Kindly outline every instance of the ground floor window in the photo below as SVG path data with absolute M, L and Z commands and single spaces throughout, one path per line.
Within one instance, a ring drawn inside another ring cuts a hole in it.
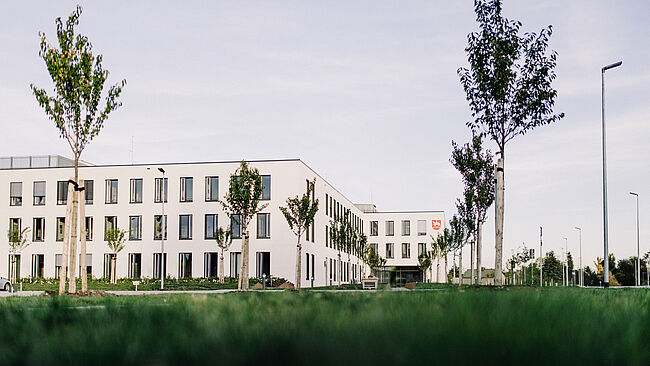
M 239 272 L 241 264 L 241 253 L 239 252 L 231 252 L 230 255 L 230 277 L 235 278 L 239 277 Z
M 114 263 L 113 259 L 115 258 L 115 254 L 113 253 L 108 253 L 104 254 L 104 266 L 103 277 L 109 279 L 110 279 L 113 269 Z
M 267 278 L 270 277 L 270 252 L 256 252 L 256 277 L 262 278 L 265 274 Z
M 15 274 L 15 279 L 18 280 L 20 279 L 20 272 L 21 256 L 20 254 L 12 255 L 10 254 L 8 259 L 9 271 L 8 270 L 10 280 Z
M 86 254 L 86 272 L 88 277 L 92 278 L 92 254 Z M 82 270 L 81 261 L 82 256 L 80 253 L 79 255 L 79 269 L 78 273 L 80 277 L 81 275 L 81 268 Z
M 55 279 L 59 279 L 60 277 L 62 265 L 62 254 L 56 254 L 55 257 Z
M 128 260 L 129 261 L 128 276 L 130 278 L 138 279 L 141 278 L 141 257 L 142 257 L 141 253 L 129 253 Z
M 167 272 L 166 268 L 167 260 L 167 253 L 161 254 L 163 253 L 154 253 L 153 256 L 153 275 L 155 279 L 160 279 L 161 277 L 161 267 L 162 269 L 163 274 L 164 272 L 165 277 L 167 277 Z M 161 262 L 161 255 L 163 259 Z
M 178 277 L 181 278 L 191 278 L 192 276 L 192 253 L 179 253 L 179 270 Z
M 44 254 L 33 254 L 32 257 L 32 269 L 31 274 L 32 278 L 43 278 L 44 276 Z
M 218 276 L 218 252 L 205 252 L 204 255 L 204 277 L 209 278 L 213 278 Z

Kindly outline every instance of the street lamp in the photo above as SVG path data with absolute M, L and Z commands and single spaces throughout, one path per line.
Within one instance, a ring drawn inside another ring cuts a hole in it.
M 633 192 L 629 192 L 631 196 L 632 195 L 636 197 L 636 214 L 637 236 L 637 270 L 635 274 L 636 280 L 636 286 L 640 286 L 641 279 L 640 275 L 641 271 L 640 262 L 640 246 L 639 241 L 640 243 L 639 226 L 639 197 L 638 193 Z
M 564 274 L 563 278 L 564 276 L 566 279 L 565 286 L 568 286 L 569 282 L 568 263 L 568 241 L 567 237 L 563 237 L 563 238 L 565 241 L 565 259 Z
M 164 256 L 164 243 L 166 232 L 166 221 L 164 208 L 166 199 L 165 178 L 165 170 L 162 168 L 158 168 L 158 171 L 162 173 L 162 179 L 160 188 L 161 190 L 161 201 L 162 205 L 161 224 L 161 246 L 160 269 L 161 285 L 160 289 L 164 291 L 164 280 L 166 273 L 166 262 Z
M 582 259 L 582 255 L 581 236 L 581 228 L 576 226 L 575 229 L 579 231 L 579 277 L 579 284 L 581 287 L 584 286 L 583 279 L 583 274 Z
M 606 156 L 606 139 L 605 116 L 605 71 L 620 66 L 623 62 L 621 61 L 606 66 L 601 69 L 602 97 L 601 101 L 602 109 L 602 139 L 603 161 L 603 197 L 604 229 L 604 287 L 609 287 L 609 272 L 608 249 L 608 225 L 607 202 L 607 179 Z

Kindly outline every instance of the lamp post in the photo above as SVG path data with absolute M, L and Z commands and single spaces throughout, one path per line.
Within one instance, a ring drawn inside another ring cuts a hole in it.
M 633 192 L 629 192 L 631 196 L 632 195 L 636 197 L 636 215 L 637 237 L 637 270 L 635 274 L 636 280 L 636 286 L 640 286 L 641 280 L 641 275 L 640 277 L 641 272 L 640 259 L 640 246 L 639 223 L 639 197 L 638 193 Z
M 563 237 L 563 238 L 565 241 L 565 246 L 564 250 L 565 254 L 565 262 L 563 270 L 563 277 L 565 277 L 565 286 L 568 286 L 569 282 L 568 263 L 568 241 L 567 237 Z
M 606 139 L 605 116 L 605 71 L 620 66 L 622 61 L 617 62 L 606 66 L 601 69 L 601 81 L 602 89 L 601 87 L 602 97 L 601 101 L 602 111 L 602 142 L 603 164 L 603 198 L 604 242 L 604 287 L 609 287 L 609 271 L 608 248 L 608 224 L 607 201 L 607 177 L 606 154 Z
M 161 248 L 160 269 L 161 285 L 160 289 L 164 291 L 164 280 L 166 273 L 166 263 L 164 255 L 164 244 L 166 233 L 166 221 L 164 208 L 166 199 L 165 178 L 165 170 L 162 168 L 158 168 L 158 171 L 162 173 L 161 190 L 161 201 L 162 205 L 161 224 Z
M 579 231 L 579 279 L 579 286 L 584 286 L 583 279 L 582 257 L 581 235 L 581 228 L 576 226 L 575 229 Z

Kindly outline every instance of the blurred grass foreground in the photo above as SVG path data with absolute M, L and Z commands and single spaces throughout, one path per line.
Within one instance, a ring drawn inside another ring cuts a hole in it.
M 502 290 L 480 289 L 399 292 L 384 291 L 364 293 L 306 292 L 270 292 L 186 295 L 112 296 L 94 298 L 54 297 L 0 298 L 0 365 L 193 365 L 214 364 L 223 365 L 268 364 L 301 365 L 477 364 L 484 365 L 499 364 L 650 365 L 650 291 L 643 289 L 608 290 L 519 288 Z

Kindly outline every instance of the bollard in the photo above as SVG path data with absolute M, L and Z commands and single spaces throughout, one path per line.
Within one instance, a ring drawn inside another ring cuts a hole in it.
M 266 288 L 266 274 L 264 273 L 262 277 L 263 290 L 264 289 Z

